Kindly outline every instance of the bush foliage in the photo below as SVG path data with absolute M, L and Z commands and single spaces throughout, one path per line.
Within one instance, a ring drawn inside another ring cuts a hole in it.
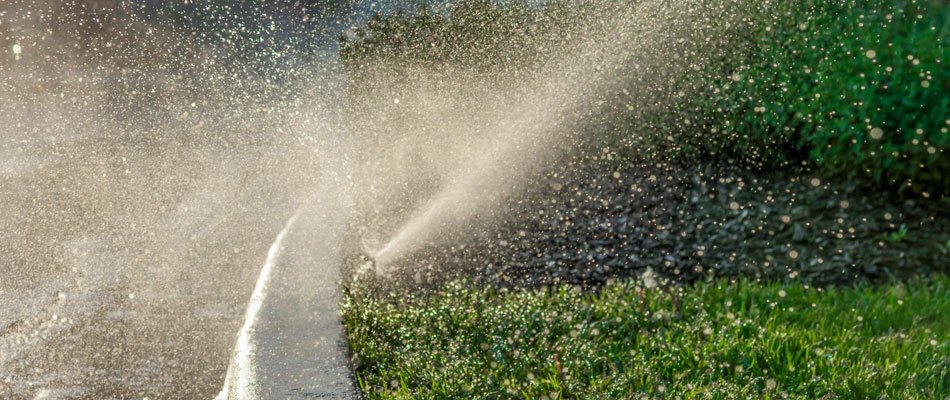
M 704 10 L 742 14 L 728 22 L 725 17 L 711 13 L 707 22 L 738 23 L 717 40 L 731 47 L 722 53 L 712 46 L 702 68 L 689 69 L 666 87 L 667 93 L 656 93 L 652 106 L 636 110 L 618 101 L 608 114 L 598 116 L 601 126 L 590 128 L 592 132 L 608 132 L 599 139 L 612 144 L 620 151 L 642 155 L 657 154 L 689 162 L 708 157 L 741 160 L 758 167 L 771 168 L 802 162 L 810 163 L 830 173 L 864 177 L 895 189 L 942 196 L 950 185 L 950 162 L 946 154 L 950 145 L 948 108 L 950 87 L 945 75 L 948 7 L 943 2 L 926 0 L 887 1 L 883 0 L 788 1 L 700 0 Z M 555 2 L 542 7 L 510 2 L 500 5 L 488 0 L 464 0 L 446 10 L 425 8 L 415 13 L 401 12 L 377 17 L 342 40 L 341 57 L 352 77 L 369 63 L 389 65 L 394 70 L 406 65 L 468 68 L 510 75 L 525 74 L 546 57 L 555 57 L 559 43 L 584 40 L 583 20 L 588 22 L 598 7 Z
M 554 44 L 550 39 L 570 34 L 572 25 L 569 21 L 585 11 L 554 0 L 541 9 L 517 1 L 502 7 L 489 0 L 463 0 L 448 8 L 423 7 L 414 12 L 401 10 L 385 15 L 376 13 L 365 26 L 357 28 L 341 38 L 341 58 L 351 72 L 374 62 L 382 62 L 391 67 L 442 65 L 477 67 L 483 69 L 501 68 L 511 73 L 521 70 L 544 53 L 544 49 L 552 49 Z
M 708 150 L 737 154 L 750 154 L 763 164 L 777 165 L 796 160 L 801 155 L 781 149 L 799 150 L 814 163 L 830 171 L 863 174 L 883 183 L 942 192 L 949 182 L 950 159 L 946 154 L 950 141 L 946 70 L 947 8 L 942 5 L 910 1 L 809 1 L 805 2 L 781 2 L 754 18 L 762 23 L 749 42 L 749 54 L 743 62 L 733 65 L 706 96 L 697 96 L 710 130 L 703 138 Z

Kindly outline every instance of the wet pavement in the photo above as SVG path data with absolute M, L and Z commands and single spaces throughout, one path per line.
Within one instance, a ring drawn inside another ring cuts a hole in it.
M 218 399 L 302 399 L 307 398 L 350 399 L 356 397 L 345 338 L 338 309 L 341 249 L 340 243 L 347 220 L 344 213 L 322 213 L 323 209 L 348 202 L 344 193 L 330 186 L 290 219 L 271 247 L 249 304 L 244 325 L 240 330 L 225 384 Z
M 28 107 L 8 93 L 0 93 L 6 113 L 0 117 L 0 344 L 0 398 L 72 398 L 83 399 L 172 398 L 213 398 L 221 389 L 247 303 L 272 242 L 290 215 L 323 197 L 329 186 L 340 184 L 341 138 L 326 118 L 305 113 L 284 114 L 285 110 L 192 110 L 189 119 L 176 118 L 189 112 L 173 111 L 170 125 L 135 126 L 135 121 L 95 120 L 76 110 Z M 333 289 L 332 274 L 321 269 L 334 269 L 337 258 L 333 233 L 311 238 L 301 230 L 283 251 L 299 274 L 310 273 L 301 279 L 279 276 L 275 280 L 283 294 L 306 293 L 313 288 Z M 317 216 L 302 218 L 300 230 L 319 226 L 312 218 L 328 216 L 339 224 L 341 201 L 334 201 Z M 302 312 L 301 324 L 311 323 L 312 315 L 304 313 L 310 302 L 275 309 L 287 315 Z M 330 298 L 322 298 L 320 312 L 328 310 Z M 227 114 L 213 118 L 199 117 L 219 112 Z M 327 341 L 336 339 L 320 328 Z M 32 104 L 53 104 L 40 98 Z

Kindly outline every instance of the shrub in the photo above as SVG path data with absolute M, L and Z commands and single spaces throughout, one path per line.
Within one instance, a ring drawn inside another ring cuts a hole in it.
M 800 1 L 704 0 L 695 5 L 707 13 L 705 22 L 683 21 L 693 27 L 713 23 L 725 25 L 715 38 L 688 37 L 709 42 L 696 47 L 706 58 L 671 81 L 650 89 L 649 99 L 632 108 L 618 95 L 594 112 L 586 128 L 600 141 L 617 152 L 693 162 L 708 157 L 741 161 L 762 168 L 782 167 L 794 163 L 810 163 L 830 173 L 864 177 L 893 189 L 942 196 L 950 185 L 950 158 L 946 157 L 950 143 L 946 67 L 947 7 L 943 2 L 926 0 L 810 0 Z M 392 72 L 409 65 L 461 66 L 508 75 L 523 74 L 545 57 L 554 55 L 559 40 L 583 40 L 583 13 L 596 9 L 554 3 L 541 9 L 522 5 L 501 6 L 487 0 L 468 0 L 444 13 L 428 10 L 377 17 L 343 41 L 341 57 L 351 76 L 360 76 L 365 65 L 385 63 Z M 642 85 L 642 77 L 630 71 L 629 86 Z M 371 88 L 374 75 L 356 84 Z
M 940 173 L 950 168 L 946 152 L 950 144 L 946 71 L 947 7 L 941 4 L 918 1 L 836 1 L 782 2 L 753 17 L 760 22 L 745 62 L 731 66 L 731 71 L 717 81 L 707 98 L 704 115 L 712 127 L 702 139 L 713 138 L 711 150 L 745 154 L 762 164 L 779 165 L 796 160 L 796 150 L 827 171 L 869 176 L 878 182 L 925 191 L 942 193 L 950 182 L 950 175 Z
M 468 67 L 478 71 L 502 70 L 509 75 L 528 69 L 544 54 L 557 47 L 553 42 L 568 34 L 577 25 L 570 22 L 583 12 L 584 7 L 571 6 L 564 2 L 552 1 L 542 6 L 533 6 L 525 2 L 513 1 L 502 7 L 489 0 L 463 0 L 446 7 L 422 7 L 415 11 L 399 10 L 385 15 L 377 13 L 366 24 L 341 37 L 340 57 L 351 76 L 368 67 L 382 62 L 388 69 L 398 69 L 428 66 Z

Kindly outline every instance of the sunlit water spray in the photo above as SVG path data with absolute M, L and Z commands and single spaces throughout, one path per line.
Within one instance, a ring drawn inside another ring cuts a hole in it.
M 527 182 L 552 166 L 561 153 L 580 141 L 575 133 L 585 116 L 584 110 L 596 105 L 620 80 L 641 82 L 630 96 L 635 107 L 651 107 L 651 94 L 669 87 L 668 79 L 691 67 L 696 69 L 703 59 L 693 46 L 709 27 L 701 22 L 711 17 L 693 2 L 670 3 L 661 1 L 643 1 L 629 19 L 607 18 L 597 21 L 587 33 L 587 40 L 581 40 L 544 68 L 542 78 L 528 84 L 527 94 L 514 109 L 497 111 L 488 125 L 492 135 L 464 153 L 460 168 L 448 174 L 440 190 L 421 204 L 384 244 L 371 252 L 379 270 L 387 272 L 391 264 L 406 255 L 444 237 L 443 233 L 463 228 L 476 215 L 492 214 L 514 193 L 523 189 Z
M 236 359 L 232 373 L 242 389 L 256 377 L 249 357 L 255 350 L 254 329 L 259 327 L 266 281 L 287 228 L 273 245 L 274 233 L 317 184 L 345 185 L 330 178 L 330 171 L 344 175 L 347 171 L 329 160 L 340 159 L 344 140 L 336 122 L 339 87 L 335 67 L 312 50 L 311 30 L 300 40 L 293 32 L 299 19 L 273 20 L 286 14 L 271 3 L 239 5 L 232 2 L 62 2 L 3 0 L 0 9 L 0 266 L 0 398 L 211 398 L 220 386 L 230 354 Z M 271 249 L 257 286 L 258 256 Z M 320 211 L 326 214 L 344 213 L 339 202 Z M 245 326 L 237 319 L 247 305 Z M 299 287 L 314 287 L 314 281 L 301 281 Z M 194 15 L 214 17 L 193 21 Z

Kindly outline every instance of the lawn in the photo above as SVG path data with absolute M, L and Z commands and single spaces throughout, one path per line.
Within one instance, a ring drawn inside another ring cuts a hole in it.
M 946 399 L 950 394 L 950 344 L 948 337 L 950 306 L 950 277 L 939 275 L 929 278 L 881 285 L 817 288 L 801 283 L 759 283 L 748 280 L 729 281 L 720 279 L 673 289 L 660 287 L 653 278 L 610 283 L 596 295 L 565 286 L 534 290 L 501 290 L 478 288 L 460 281 L 449 285 L 434 295 L 407 294 L 380 298 L 349 293 L 342 310 L 360 386 L 370 399 L 525 398 L 535 399 L 734 398 Z

